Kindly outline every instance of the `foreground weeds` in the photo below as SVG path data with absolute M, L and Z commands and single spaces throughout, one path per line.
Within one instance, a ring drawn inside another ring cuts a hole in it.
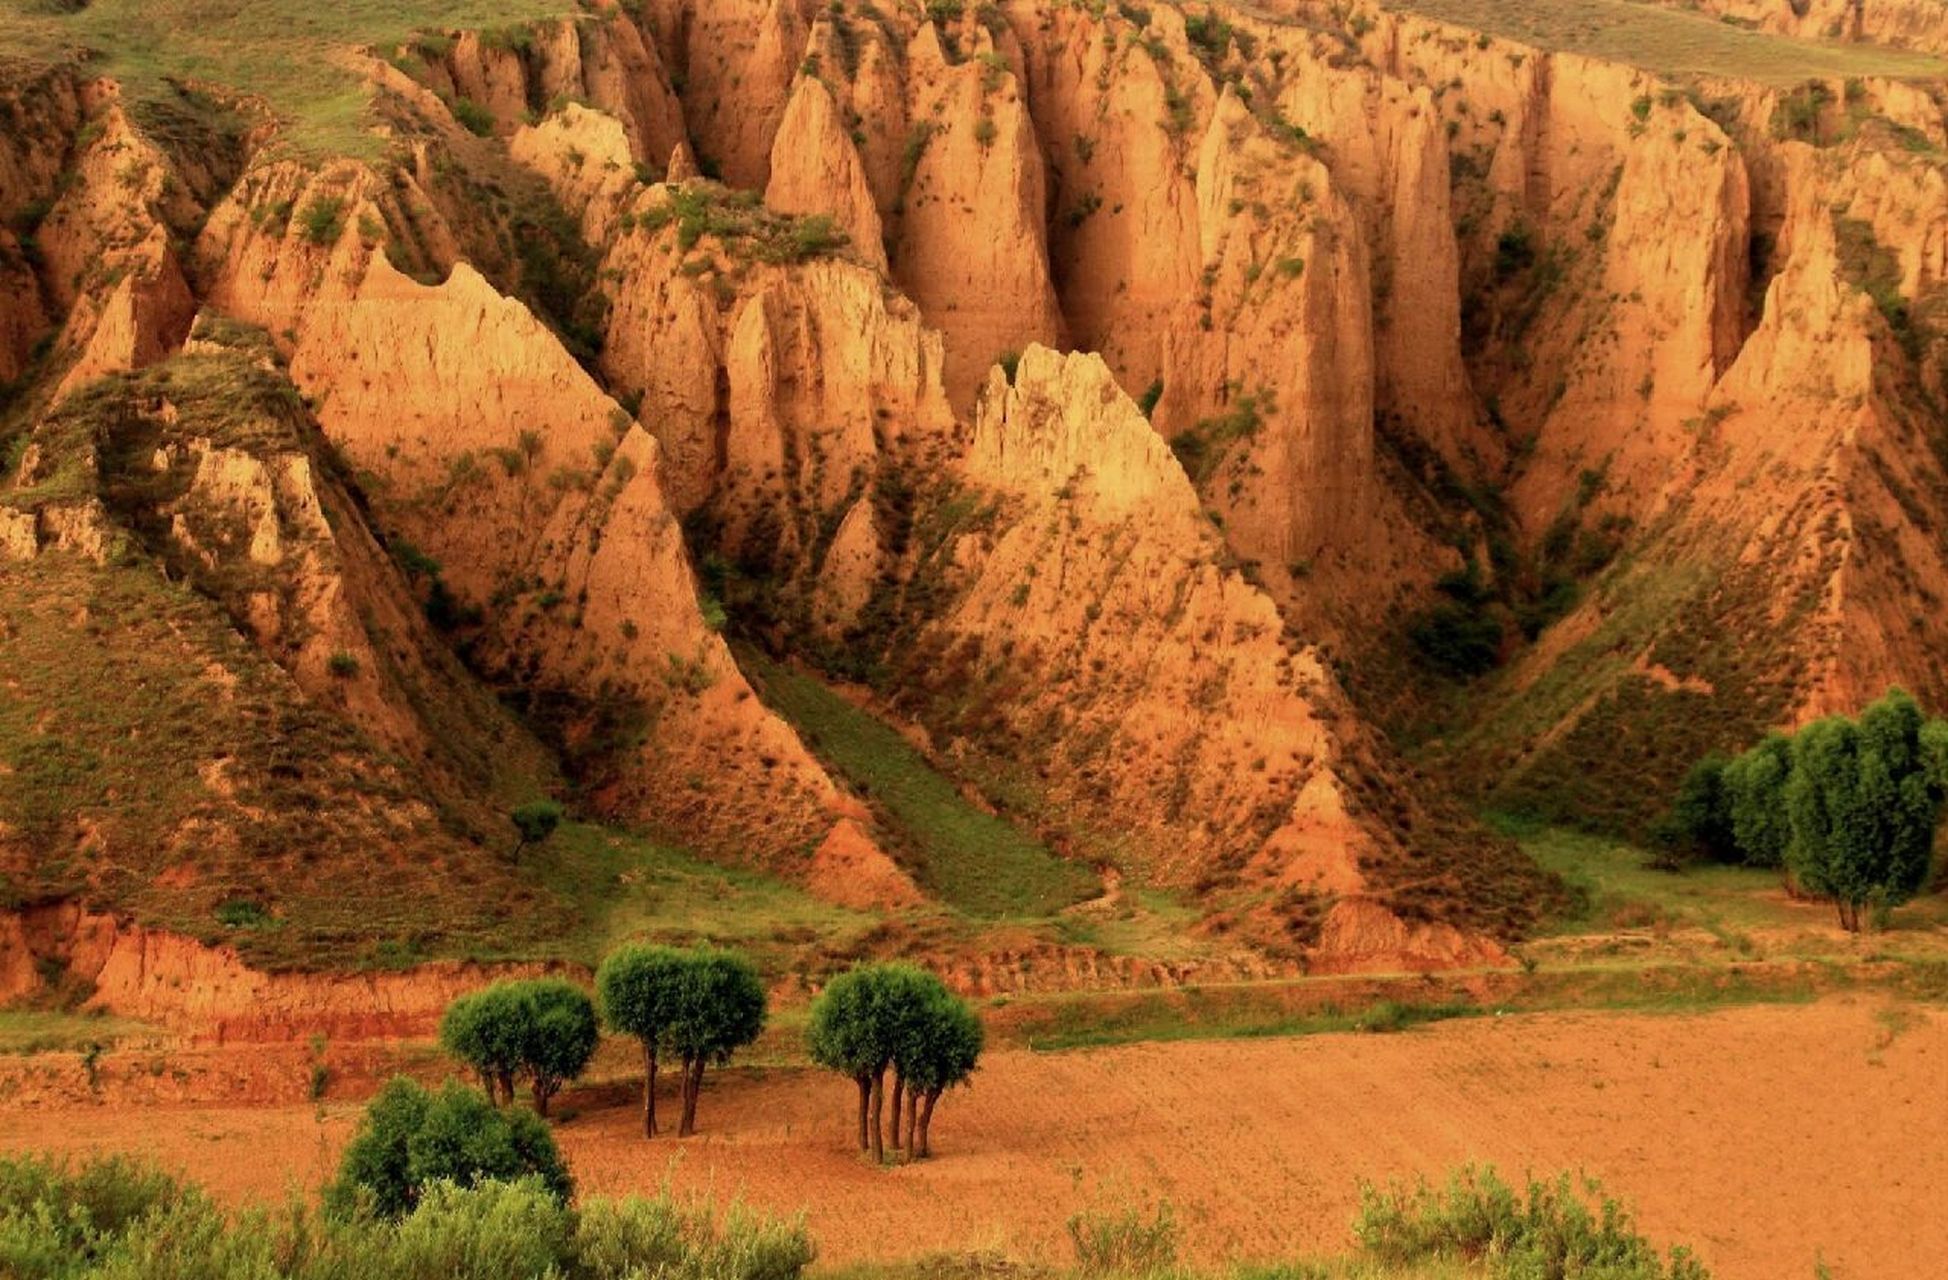
M 30 1158 L 0 1161 L 0 1275 L 13 1280 L 547 1280 L 617 1280 L 651 1276 L 667 1280 L 796 1280 L 816 1255 L 803 1223 L 766 1218 L 734 1207 L 725 1214 L 663 1196 L 564 1204 L 537 1180 L 484 1184 L 470 1190 L 437 1183 L 410 1213 L 396 1221 L 323 1215 L 302 1202 L 228 1216 L 198 1188 L 118 1157 L 73 1167 Z
M 538 1181 L 488 1182 L 471 1189 L 436 1183 L 411 1212 L 396 1220 L 320 1212 L 302 1201 L 226 1215 L 200 1188 L 119 1156 L 71 1165 L 31 1157 L 0 1160 L 0 1275 L 13 1280 L 649 1280 L 800 1280 L 817 1255 L 802 1220 L 778 1220 L 733 1207 L 723 1214 L 669 1195 L 565 1204 Z M 1629 1211 L 1590 1182 L 1532 1180 L 1519 1191 L 1488 1170 L 1469 1167 L 1440 1186 L 1363 1188 L 1352 1256 L 1235 1268 L 1221 1275 L 1195 1272 L 1181 1264 L 1179 1225 L 1169 1205 L 1130 1202 L 1080 1212 L 1068 1223 L 1075 1261 L 1067 1270 L 1023 1264 L 998 1254 L 943 1256 L 843 1270 L 845 1280 L 980 1280 L 987 1277 L 1034 1277 L 1038 1280 L 1709 1280 L 1709 1273 L 1681 1247 L 1662 1255 L 1636 1230 Z

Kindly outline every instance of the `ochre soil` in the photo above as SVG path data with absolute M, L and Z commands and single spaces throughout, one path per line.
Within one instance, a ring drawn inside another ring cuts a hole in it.
M 1063 1223 L 1076 1209 L 1162 1195 L 1171 1202 L 1199 1259 L 1265 1258 L 1346 1248 L 1360 1180 L 1441 1173 L 1466 1161 L 1492 1161 L 1506 1173 L 1584 1170 L 1637 1207 L 1641 1224 L 1656 1240 L 1691 1242 L 1721 1280 L 1805 1278 L 1822 1257 L 1838 1277 L 1925 1277 L 1948 1266 L 1948 1155 L 1948 1014 L 1868 997 L 1834 997 L 1812 1005 L 1751 1007 L 1689 1015 L 1547 1014 L 1457 1021 L 1396 1035 L 1160 1044 L 1046 1055 L 1014 1050 L 991 1055 L 974 1090 L 946 1101 L 935 1123 L 936 1159 L 921 1166 L 874 1171 L 850 1151 L 850 1084 L 790 1069 L 716 1076 L 703 1103 L 703 1137 L 643 1142 L 633 1099 L 619 1083 L 571 1094 L 560 1136 L 583 1190 L 599 1194 L 673 1187 L 786 1212 L 806 1208 L 825 1264 L 897 1259 L 943 1250 L 995 1249 L 1058 1262 L 1068 1259 Z M 0 1112 L 0 1148 L 137 1151 L 183 1168 L 229 1200 L 270 1197 L 323 1180 L 357 1117 L 353 1105 L 256 1107 L 59 1105 Z

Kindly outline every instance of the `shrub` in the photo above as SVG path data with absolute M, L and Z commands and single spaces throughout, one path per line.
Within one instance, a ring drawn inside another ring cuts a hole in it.
M 361 667 L 357 656 L 351 653 L 342 651 L 331 654 L 327 662 L 328 674 L 340 679 L 351 679 L 359 674 Z
M 300 1200 L 278 1209 L 252 1208 L 230 1216 L 201 1191 L 118 1159 L 91 1162 L 75 1170 L 40 1160 L 0 1161 L 0 1274 L 11 1280 L 238 1280 L 504 1280 L 545 1276 L 595 1280 L 796 1280 L 816 1255 L 802 1221 L 774 1221 L 735 1207 L 722 1215 L 664 1197 L 593 1200 L 574 1208 L 541 1177 L 483 1181 L 476 1187 L 431 1183 L 411 1210 L 396 1217 L 318 1215 Z
M 1119 1280 L 1144 1280 L 1171 1275 L 1176 1271 L 1179 1249 L 1179 1230 L 1168 1201 L 1158 1205 L 1153 1215 L 1147 1217 L 1133 1205 L 1112 1211 L 1085 1210 L 1069 1218 L 1067 1228 L 1075 1253 L 1077 1269 L 1085 1277 L 1115 1277 Z
M 203 1200 L 202 1194 L 157 1170 L 120 1156 L 92 1160 L 77 1167 L 42 1156 L 0 1157 L 0 1274 L 23 1280 L 47 1280 L 72 1275 L 98 1259 L 114 1241 L 144 1221 L 165 1214 L 181 1203 Z
M 496 122 L 492 112 L 486 107 L 464 96 L 454 97 L 449 105 L 455 119 L 461 126 L 477 136 L 486 137 L 493 135 Z
M 322 246 L 335 243 L 343 229 L 344 200 L 339 197 L 317 197 L 298 214 L 298 227 L 303 238 L 311 244 Z
M 394 1220 L 414 1210 L 434 1183 L 445 1182 L 460 1187 L 531 1177 L 550 1195 L 565 1202 L 572 1189 L 571 1179 L 545 1122 L 529 1112 L 497 1109 L 482 1093 L 451 1081 L 436 1093 L 407 1078 L 397 1076 L 369 1103 L 357 1134 L 345 1150 L 337 1180 L 326 1188 L 326 1206 L 340 1218 L 366 1214 Z
M 1600 1275 L 1607 1280 L 1708 1280 L 1708 1272 L 1683 1248 L 1672 1249 L 1667 1262 L 1635 1228 L 1630 1214 L 1619 1202 L 1600 1195 L 1600 1185 L 1586 1180 L 1583 1191 L 1599 1200 L 1593 1211 L 1564 1175 L 1553 1182 L 1530 1180 L 1524 1196 L 1505 1184 L 1492 1169 L 1469 1167 L 1451 1176 L 1440 1191 L 1421 1181 L 1414 1189 L 1363 1187 L 1354 1232 L 1364 1253 L 1376 1261 L 1401 1267 L 1489 1258 L 1495 1260 L 1493 1275 L 1541 1280 Z
M 265 927 L 275 922 L 271 914 L 260 902 L 247 899 L 231 899 L 219 904 L 215 912 L 217 922 L 227 928 L 240 929 L 251 929 Z

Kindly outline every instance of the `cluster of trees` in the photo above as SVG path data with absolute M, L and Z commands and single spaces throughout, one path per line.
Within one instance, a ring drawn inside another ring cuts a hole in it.
M 886 1151 L 884 1120 L 888 1073 L 892 1074 L 893 1149 L 906 1151 L 912 1159 L 930 1155 L 930 1125 L 937 1103 L 946 1090 L 970 1080 L 983 1047 L 984 1031 L 977 1014 L 930 973 L 910 964 L 877 964 L 858 967 L 832 980 L 812 1006 L 807 1043 L 814 1062 L 852 1078 L 858 1090 L 858 1144 L 882 1162 Z
M 643 1125 L 646 1138 L 657 1136 L 656 1090 L 660 1061 L 671 1056 L 680 1062 L 681 1106 L 678 1137 L 694 1134 L 698 1099 L 706 1065 L 727 1063 L 735 1051 L 753 1042 L 763 1029 L 767 1013 L 766 996 L 756 969 L 740 954 L 708 948 L 686 950 L 634 944 L 609 955 L 598 969 L 596 984 L 604 1020 L 611 1030 L 640 1040 L 644 1059 Z
M 559 978 L 503 982 L 456 1000 L 445 1013 L 440 1030 L 441 1046 L 476 1072 L 489 1099 L 496 1103 L 512 1102 L 515 1079 L 528 1079 L 536 1111 L 546 1117 L 550 1100 L 565 1082 L 583 1074 L 600 1040 L 595 1010 L 589 996 L 572 984 Z
M 477 1073 L 486 1096 L 467 1091 L 396 1098 L 374 1111 L 389 1135 L 461 1107 L 460 1093 L 490 1111 L 513 1100 L 515 1081 L 528 1080 L 537 1115 L 546 1117 L 550 1098 L 587 1068 L 599 1040 L 599 1023 L 640 1042 L 644 1065 L 642 1114 L 645 1137 L 657 1136 L 657 1084 L 663 1063 L 677 1061 L 681 1086 L 680 1137 L 695 1133 L 699 1094 L 707 1065 L 724 1063 L 759 1036 L 767 1017 L 766 994 L 755 967 L 743 956 L 720 949 L 630 945 L 609 954 L 596 972 L 596 1001 L 566 980 L 546 979 L 501 982 L 453 1002 L 442 1019 L 442 1047 Z M 945 1091 L 970 1080 L 984 1046 L 983 1026 L 972 1008 L 926 971 L 908 963 L 858 966 L 831 981 L 812 1007 L 807 1042 L 814 1062 L 850 1077 L 858 1088 L 858 1145 L 883 1162 L 888 1148 L 885 1123 L 889 1075 L 892 1118 L 891 1148 L 919 1159 L 930 1154 L 931 1120 Z M 400 1139 L 386 1137 L 370 1161 L 396 1171 L 412 1163 Z
M 1929 883 L 1935 834 L 1948 798 L 1948 722 L 1926 717 L 1912 697 L 1896 688 L 1854 718 L 1834 716 L 1812 723 L 1794 735 L 1774 734 L 1738 757 L 1708 756 L 1692 767 L 1680 788 L 1670 817 L 1674 836 L 1694 852 L 1717 860 L 1783 869 L 1797 889 L 1833 900 L 1843 927 L 1858 931 L 1864 909 L 1894 907 L 1911 899 Z

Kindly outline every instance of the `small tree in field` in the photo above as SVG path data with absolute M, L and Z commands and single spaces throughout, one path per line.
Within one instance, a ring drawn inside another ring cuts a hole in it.
M 438 1034 L 442 1048 L 475 1071 L 488 1098 L 497 1104 L 512 1101 L 514 1077 L 521 1067 L 528 1017 L 512 984 L 499 984 L 454 1000 L 444 1014 Z
M 490 1099 L 498 1104 L 512 1102 L 514 1080 L 518 1075 L 528 1078 L 536 1111 L 546 1117 L 549 1103 L 564 1082 L 580 1075 L 592 1057 L 599 1038 L 594 1008 L 588 996 L 574 985 L 560 979 L 503 982 L 453 1002 L 440 1025 L 442 1046 L 477 1072 Z
M 1926 883 L 1931 864 L 1932 842 L 1948 792 L 1948 723 L 1926 720 L 1914 700 L 1897 688 L 1864 711 L 1857 722 L 1836 716 L 1809 725 L 1793 740 L 1792 771 L 1784 790 L 1794 835 L 1787 856 L 1791 870 L 1802 885 L 1835 901 L 1843 928 L 1859 931 L 1862 906 L 1894 906 L 1907 901 Z
M 612 1031 L 638 1038 L 643 1050 L 645 1070 L 643 1125 L 645 1138 L 657 1135 L 656 1090 L 660 1050 L 677 1013 L 684 974 L 684 953 L 669 947 L 631 945 L 606 956 L 597 973 L 596 983 L 603 1019 Z
M 565 815 L 563 805 L 551 800 L 538 800 L 516 807 L 509 816 L 517 831 L 519 839 L 513 855 L 517 858 L 529 844 L 541 844 L 548 840 L 558 828 Z
M 1723 771 L 1723 791 L 1734 842 L 1747 866 L 1783 868 L 1791 837 L 1791 823 L 1785 800 L 1785 786 L 1792 769 L 1792 743 L 1790 738 L 1776 732 L 1730 762 Z
M 905 1128 L 908 1154 L 914 1158 L 930 1157 L 930 1125 L 939 1098 L 950 1088 L 966 1083 L 972 1076 L 985 1043 L 984 1028 L 977 1014 L 965 1001 L 944 991 L 929 1001 L 911 1022 L 906 1044 L 899 1055 L 898 1068 L 906 1083 L 908 1112 Z
M 729 952 L 707 949 L 683 954 L 676 999 L 664 1032 L 664 1042 L 682 1061 L 682 1103 L 678 1137 L 693 1135 L 698 1099 L 706 1065 L 727 1063 L 735 1051 L 753 1042 L 761 1032 L 766 1018 L 766 996 L 756 969 L 744 956 Z
M 812 1006 L 807 1035 L 809 1054 L 817 1064 L 853 1079 L 858 1091 L 857 1142 L 862 1152 L 871 1146 L 869 1119 L 876 1081 L 882 1078 L 892 1052 L 874 1021 L 879 966 L 854 969 L 831 980 Z
M 594 1004 L 582 989 L 561 979 L 540 979 L 517 984 L 530 1012 L 520 1068 L 529 1077 L 536 1112 L 547 1117 L 550 1101 L 566 1081 L 579 1077 L 588 1066 L 600 1039 Z
M 358 1132 L 344 1152 L 338 1179 L 326 1189 L 326 1205 L 339 1217 L 368 1211 L 385 1218 L 399 1218 L 414 1209 L 428 1185 L 443 1181 L 465 1188 L 485 1182 L 535 1178 L 554 1196 L 566 1202 L 573 1185 L 546 1123 L 533 1114 L 518 1110 L 501 1111 L 480 1093 L 452 1082 L 435 1093 L 402 1076 L 391 1081 L 369 1105 Z

